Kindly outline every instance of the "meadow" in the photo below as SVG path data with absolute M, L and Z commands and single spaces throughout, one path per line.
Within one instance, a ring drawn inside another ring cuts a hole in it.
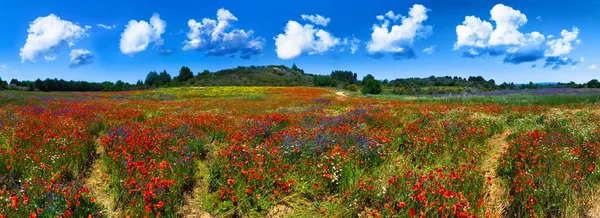
M 300 87 L 201 87 L 195 88 L 167 88 L 142 91 L 67 93 L 50 93 L 7 91 L 0 92 L 0 218 L 13 217 L 596 217 L 600 216 L 600 178 L 599 174 L 600 124 L 599 95 L 523 95 L 426 98 L 388 96 L 369 96 L 332 89 Z

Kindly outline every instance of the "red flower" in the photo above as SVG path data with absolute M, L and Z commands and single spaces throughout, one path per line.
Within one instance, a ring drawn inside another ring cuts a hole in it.
M 162 208 L 164 206 L 164 202 L 163 201 L 159 201 L 156 205 L 157 208 Z
M 409 212 L 410 217 L 412 217 L 416 215 L 416 212 L 414 208 L 411 208 Z
M 403 202 L 398 203 L 398 207 L 401 209 L 405 207 L 406 205 L 406 203 L 402 201 Z

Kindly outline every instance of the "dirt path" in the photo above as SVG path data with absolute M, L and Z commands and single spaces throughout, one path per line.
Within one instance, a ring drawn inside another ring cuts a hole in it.
M 590 201 L 589 200 L 590 204 L 589 207 L 587 211 L 587 217 L 600 217 L 600 185 L 596 185 L 595 191 L 592 193 Z
M 108 176 L 106 167 L 103 160 L 101 158 L 104 153 L 104 148 L 97 142 L 96 149 L 96 159 L 91 167 L 90 173 L 89 177 L 85 180 L 85 185 L 90 188 L 90 190 L 96 201 L 98 203 L 103 207 L 105 217 L 120 217 L 121 213 L 116 210 L 116 198 L 113 196 L 111 194 L 108 182 Z
M 506 200 L 507 189 L 506 185 L 496 174 L 496 170 L 499 164 L 498 160 L 507 147 L 509 146 L 506 140 L 510 134 L 509 130 L 505 132 L 495 135 L 489 140 L 490 147 L 490 151 L 482 164 L 482 169 L 485 174 L 488 184 L 486 187 L 486 197 L 484 205 L 486 212 L 491 213 L 492 217 L 502 217 L 503 211 L 507 208 L 508 204 Z
M 335 93 L 336 99 L 339 101 L 345 101 L 347 96 L 344 92 L 340 91 L 339 91 Z
M 205 164 L 205 161 L 197 161 L 196 171 L 194 176 L 195 182 L 192 190 L 184 194 L 183 199 L 183 204 L 179 211 L 180 217 L 189 218 L 212 218 L 212 215 L 203 211 L 202 196 L 207 193 L 207 189 L 208 185 L 206 179 L 206 175 L 208 175 L 208 168 Z

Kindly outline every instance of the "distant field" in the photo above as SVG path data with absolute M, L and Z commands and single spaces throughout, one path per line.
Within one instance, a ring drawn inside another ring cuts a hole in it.
M 486 92 L 474 93 L 465 93 L 465 95 L 470 96 L 497 96 L 517 94 L 541 95 L 545 96 L 546 95 L 579 95 L 596 94 L 600 94 L 600 89 L 578 88 L 539 88 L 537 89 L 529 89 L 507 90 L 502 90 Z
M 333 89 L 297 87 L 203 87 L 199 88 L 168 88 L 140 91 L 118 92 L 56 93 L 0 91 L 0 217 L 342 217 L 600 217 L 600 156 L 600 90 L 543 89 L 514 92 L 494 92 L 487 96 L 411 97 L 388 94 L 373 96 Z

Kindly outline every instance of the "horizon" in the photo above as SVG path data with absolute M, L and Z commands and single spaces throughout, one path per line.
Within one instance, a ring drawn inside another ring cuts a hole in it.
M 460 77 L 478 76 L 495 80 L 498 85 L 503 82 L 521 84 L 532 82 L 536 83 L 571 82 L 582 83 L 598 78 L 596 66 L 600 61 L 596 54 L 600 46 L 597 39 L 600 32 L 594 22 L 600 15 L 593 13 L 600 8 L 600 2 L 591 0 L 576 0 L 567 5 L 557 0 L 545 1 L 537 0 L 525 2 L 514 1 L 484 2 L 465 0 L 448 5 L 438 0 L 423 0 L 406 2 L 382 1 L 364 3 L 339 1 L 325 2 L 291 2 L 284 4 L 269 0 L 254 2 L 233 1 L 223 2 L 194 2 L 172 1 L 167 5 L 152 1 L 147 4 L 143 2 L 116 2 L 89 2 L 67 1 L 49 3 L 39 0 L 27 2 L 7 2 L 0 10 L 0 17 L 9 21 L 5 26 L 0 45 L 0 77 L 4 80 L 32 80 L 45 78 L 97 82 L 122 80 L 131 83 L 144 78 L 149 71 L 166 71 L 174 77 L 181 66 L 189 66 L 195 74 L 204 70 L 216 71 L 240 66 L 287 65 L 295 64 L 310 74 L 328 74 L 335 70 L 348 70 L 357 73 L 361 78 L 369 73 L 381 80 L 398 78 L 455 76 Z

